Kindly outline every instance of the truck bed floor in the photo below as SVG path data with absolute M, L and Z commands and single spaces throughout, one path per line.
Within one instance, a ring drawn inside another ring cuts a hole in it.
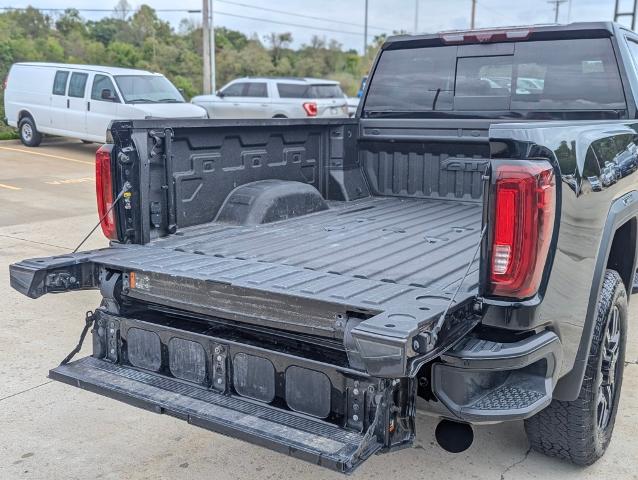
M 481 203 L 426 199 L 407 199 L 395 197 L 373 197 L 355 202 L 332 202 L 329 210 L 283 221 L 255 226 L 232 226 L 215 222 L 181 230 L 177 234 L 153 241 L 155 247 L 211 256 L 280 264 L 351 277 L 446 291 L 453 287 L 463 275 L 479 238 L 481 221 Z M 476 286 L 478 265 L 476 260 L 469 279 L 464 283 L 464 290 L 474 290 Z

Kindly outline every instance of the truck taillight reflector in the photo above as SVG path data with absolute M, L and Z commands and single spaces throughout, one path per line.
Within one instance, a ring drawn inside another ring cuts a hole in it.
M 117 238 L 117 232 L 114 213 L 111 208 L 113 204 L 114 198 L 111 170 L 111 152 L 114 146 L 110 144 L 105 144 L 98 149 L 96 153 L 96 190 L 98 213 L 102 230 L 106 237 L 113 240 Z
M 517 161 L 513 163 L 495 165 L 494 201 L 490 271 L 488 293 L 492 295 L 522 299 L 531 297 L 538 291 L 546 262 L 552 237 L 556 207 L 556 185 L 554 171 L 547 162 Z

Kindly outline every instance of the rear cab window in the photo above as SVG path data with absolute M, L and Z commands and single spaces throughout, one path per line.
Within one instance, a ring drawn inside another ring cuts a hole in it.
M 66 95 L 66 88 L 67 82 L 69 75 L 69 71 L 56 71 L 54 79 L 52 93 L 55 95 Z
M 381 55 L 365 101 L 363 115 L 368 117 L 425 116 L 436 111 L 470 112 L 505 111 L 576 111 L 623 110 L 627 108 L 617 63 L 610 38 L 596 38 L 515 42 L 511 44 L 511 52 L 504 54 L 467 54 L 471 49 L 461 46 L 427 47 L 384 51 Z
M 73 72 L 69 83 L 68 92 L 68 97 L 82 98 L 84 97 L 88 74 L 85 73 Z

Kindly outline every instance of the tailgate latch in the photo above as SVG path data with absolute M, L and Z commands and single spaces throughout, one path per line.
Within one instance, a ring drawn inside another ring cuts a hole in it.
M 63 291 L 79 287 L 79 283 L 76 277 L 71 274 L 67 272 L 55 272 L 47 275 L 45 283 L 48 292 Z

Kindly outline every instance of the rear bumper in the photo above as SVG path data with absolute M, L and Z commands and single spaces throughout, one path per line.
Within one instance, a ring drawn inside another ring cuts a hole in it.
M 441 357 L 442 362 L 434 365 L 432 371 L 432 383 L 433 393 L 445 406 L 453 418 L 472 423 L 489 423 L 528 418 L 549 405 L 560 368 L 562 357 L 562 346 L 555 332 L 545 331 L 513 343 L 501 343 L 482 340 L 470 337 L 460 342 Z

